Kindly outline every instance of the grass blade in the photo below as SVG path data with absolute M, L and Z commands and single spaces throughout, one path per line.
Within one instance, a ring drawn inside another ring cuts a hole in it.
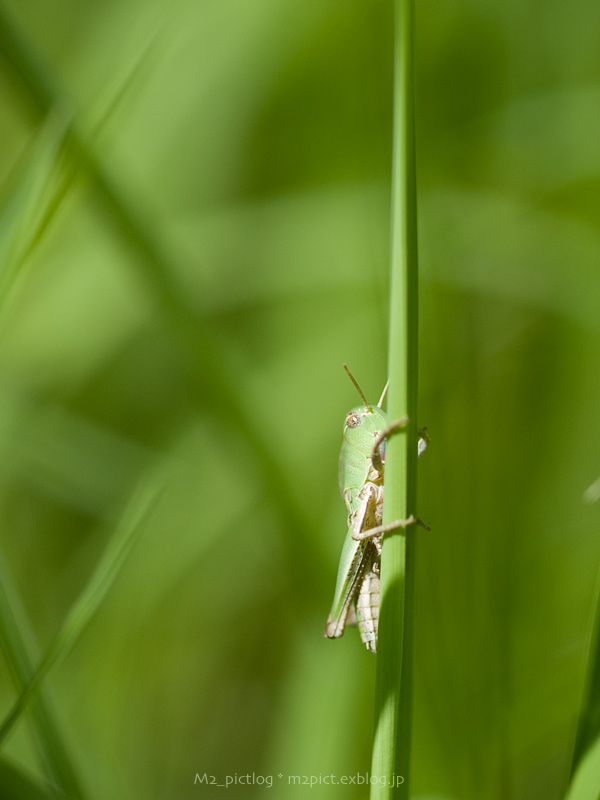
M 586 668 L 587 672 L 585 681 L 572 762 L 571 776 L 575 773 L 587 750 L 597 739 L 600 735 L 600 573 L 599 571 L 596 582 L 593 613 L 590 622 L 586 650 Z
M 0 758 L 0 792 L 3 800 L 63 800 L 66 796 L 58 793 L 49 787 L 43 787 L 32 778 L 10 763 L 6 760 Z
M 68 179 L 61 160 L 61 154 L 68 128 L 68 121 L 50 114 L 39 130 L 35 139 L 24 158 L 25 163 L 14 180 L 14 184 L 4 201 L 0 216 L 0 332 L 4 328 L 7 314 L 15 297 L 27 274 L 27 258 L 47 227 L 63 196 Z
M 565 797 L 565 800 L 598 800 L 600 797 L 600 738 L 599 736 L 586 753 L 575 772 L 570 788 Z
M 71 650 L 83 632 L 110 589 L 122 565 L 143 528 L 143 524 L 156 502 L 163 485 L 163 479 L 155 475 L 141 484 L 128 505 L 87 585 L 74 604 L 31 679 L 21 693 L 0 727 L 0 745 L 3 743 L 12 728 L 28 705 L 37 694 L 43 681 L 53 666 Z
M 405 518 L 415 511 L 417 440 L 417 387 L 418 281 L 416 211 L 416 182 L 413 97 L 413 0 L 397 0 L 395 24 L 394 135 L 393 143 L 389 360 L 389 380 L 388 411 L 392 420 L 407 415 L 410 421 L 407 432 L 391 437 L 386 450 L 384 522 Z M 379 780 L 371 786 L 372 800 L 394 797 L 408 798 L 410 757 L 415 555 L 415 530 L 413 526 L 384 537 L 381 578 L 381 617 L 376 694 L 376 722 L 372 768 L 372 775 Z
M 27 256 L 37 235 L 51 216 L 56 196 L 60 190 L 61 178 L 59 156 L 66 130 L 66 122 L 52 117 L 44 124 L 24 158 L 24 164 L 14 179 L 12 189 L 5 199 L 0 216 L 0 331 L 3 330 L 11 305 L 27 274 Z M 35 648 L 31 645 L 33 638 L 29 630 L 27 618 L 20 605 L 18 595 L 2 562 L 0 572 L 0 643 L 18 691 L 22 691 L 32 678 Z M 47 703 L 40 697 L 33 707 L 33 725 L 36 743 L 46 775 L 52 784 L 61 788 L 69 797 L 80 798 L 84 796 L 73 765 L 64 744 L 57 724 Z M 7 766 L 7 781 L 12 774 Z
M 26 617 L 20 607 L 16 590 L 13 587 L 6 570 L 3 566 L 0 572 L 0 643 L 8 665 L 18 690 L 23 691 L 33 678 L 34 672 L 32 654 L 33 648 L 29 643 L 32 639 Z M 45 772 L 50 782 L 59 787 L 71 798 L 83 798 L 84 794 L 59 730 L 48 705 L 43 697 L 39 696 L 32 708 L 32 719 L 36 740 Z M 0 785 L 4 787 L 2 773 L 0 768 Z M 12 774 L 6 766 L 8 779 Z
M 288 533 L 284 541 L 291 575 L 304 575 L 314 571 L 314 563 L 320 563 L 321 553 L 305 533 L 309 525 L 304 507 L 297 497 L 292 481 L 281 467 L 280 458 L 237 387 L 236 370 L 227 346 L 218 332 L 209 325 L 180 286 L 176 277 L 178 270 L 172 267 L 180 258 L 160 234 L 158 226 L 147 209 L 115 180 L 97 153 L 93 143 L 74 119 L 68 131 L 67 151 L 78 167 L 90 178 L 108 220 L 116 229 L 133 253 L 132 263 L 141 268 L 142 278 L 168 322 L 172 333 L 183 355 L 189 386 L 200 406 L 207 406 L 227 427 L 236 428 L 253 450 L 256 462 L 282 521 L 282 529 Z M 59 86 L 50 78 L 51 74 L 15 28 L 7 14 L 0 7 L 0 55 L 12 72 L 25 98 L 36 114 L 43 116 L 53 109 L 72 108 Z M 298 577 L 295 590 L 302 598 L 305 593 L 304 580 Z M 323 573 L 316 573 L 315 580 L 325 579 Z

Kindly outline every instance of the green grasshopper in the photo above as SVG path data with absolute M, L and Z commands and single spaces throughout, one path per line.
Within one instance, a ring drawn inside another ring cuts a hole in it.
M 368 650 L 375 653 L 377 648 L 379 608 L 379 580 L 383 534 L 417 522 L 414 516 L 382 525 L 384 477 L 385 440 L 390 435 L 407 424 L 408 418 L 404 417 L 391 423 L 381 408 L 387 389 L 386 385 L 377 406 L 370 406 L 358 384 L 346 365 L 343 365 L 365 404 L 351 410 L 346 416 L 343 435 L 344 439 L 340 456 L 340 488 L 348 510 L 348 530 L 340 560 L 333 603 L 325 630 L 325 637 L 336 638 L 343 635 L 346 624 L 358 624 L 361 637 Z M 424 447 L 427 440 L 423 431 L 419 444 L 419 454 Z

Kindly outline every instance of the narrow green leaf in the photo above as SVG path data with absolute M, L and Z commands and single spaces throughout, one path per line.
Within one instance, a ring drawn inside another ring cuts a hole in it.
M 72 649 L 106 596 L 127 556 L 143 528 L 143 524 L 157 500 L 164 481 L 159 475 L 154 475 L 142 482 L 130 501 L 105 550 L 93 574 L 70 611 L 27 685 L 23 690 L 0 727 L 0 745 L 4 740 L 28 705 L 37 694 L 44 679 L 52 667 Z
M 573 757 L 571 774 L 573 775 L 589 747 L 600 735 L 600 571 L 596 581 L 593 611 L 590 621 L 586 645 L 586 674 Z
M 413 94 L 413 0 L 397 0 L 395 26 L 394 127 L 393 143 L 389 347 L 389 380 L 388 411 L 391 420 L 407 415 L 410 421 L 406 432 L 391 437 L 386 450 L 384 523 L 406 518 L 415 511 L 417 440 L 417 387 L 418 281 L 416 211 L 416 183 Z M 380 780 L 371 787 L 371 798 L 379 800 L 393 797 L 408 798 L 411 734 L 412 679 L 415 558 L 415 527 L 411 527 L 384 536 L 381 578 L 381 613 L 376 695 L 376 721 L 372 767 L 372 774 Z
M 48 787 L 44 787 L 31 777 L 7 761 L 6 759 L 0 758 L 0 795 L 3 800 L 60 800 L 66 796 L 59 793 Z
M 25 268 L 27 257 L 47 226 L 57 208 L 65 190 L 66 178 L 59 157 L 68 129 L 67 119 L 51 115 L 40 129 L 31 148 L 25 153 L 23 166 L 14 181 L 12 189 L 4 200 L 0 215 L 0 331 L 3 326 L 7 311 L 26 274 Z
M 173 266 L 180 258 L 162 234 L 150 211 L 135 192 L 126 190 L 107 168 L 92 142 L 75 118 L 69 129 L 68 152 L 74 162 L 91 180 L 102 209 L 135 256 L 132 260 L 167 320 L 184 356 L 190 388 L 194 391 L 200 405 L 205 406 L 229 427 L 235 427 L 253 450 L 257 466 L 262 471 L 265 483 L 284 522 L 286 553 L 292 576 L 310 573 L 321 558 L 311 538 L 306 536 L 307 515 L 268 435 L 240 393 L 233 359 L 226 341 L 206 321 L 179 284 Z M 12 72 L 24 96 L 38 115 L 45 115 L 52 109 L 71 108 L 71 103 L 25 39 L 20 34 L 5 11 L 0 6 L 0 55 Z M 296 592 L 303 596 L 305 592 L 304 580 L 297 579 Z
M 27 255 L 52 216 L 62 190 L 62 174 L 57 167 L 67 128 L 66 121 L 51 117 L 41 128 L 31 148 L 25 153 L 23 166 L 13 181 L 12 189 L 6 197 L 0 215 L 0 331 L 11 305 L 26 275 Z M 18 691 L 23 691 L 33 676 L 34 650 L 26 616 L 23 612 L 7 571 L 3 568 L 0 575 L 0 642 Z M 81 786 L 48 703 L 40 697 L 33 707 L 33 723 L 36 742 L 44 769 L 50 781 L 61 788 L 72 798 L 83 798 Z
M 581 761 L 575 773 L 569 789 L 564 800 L 600 800 L 600 737 L 598 737 Z
M 32 636 L 26 616 L 20 606 L 17 593 L 4 566 L 5 560 L 0 558 L 0 644 L 18 691 L 23 691 L 33 677 L 34 672 L 32 655 L 35 651 L 32 643 Z M 80 798 L 84 796 L 76 773 L 49 705 L 43 697 L 39 696 L 32 708 L 32 720 L 36 741 L 44 769 L 50 781 L 59 787 L 72 798 Z

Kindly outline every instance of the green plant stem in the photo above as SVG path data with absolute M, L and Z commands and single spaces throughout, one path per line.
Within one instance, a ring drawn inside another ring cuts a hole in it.
M 413 77 L 413 0 L 396 0 L 392 188 L 391 251 L 388 411 L 392 420 L 408 415 L 410 421 L 404 433 L 390 437 L 386 451 L 384 522 L 406 518 L 415 511 L 416 489 L 417 430 L 416 418 L 417 400 L 418 277 Z M 371 798 L 408 798 L 411 726 L 416 527 L 412 526 L 384 536 L 381 581 L 381 611 L 376 696 L 376 719 L 372 769 L 372 777 L 379 779 L 371 788 Z

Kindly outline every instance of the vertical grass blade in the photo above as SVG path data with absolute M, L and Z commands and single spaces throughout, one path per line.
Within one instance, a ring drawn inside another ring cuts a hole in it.
M 396 0 L 395 19 L 395 42 L 391 244 L 388 412 L 392 420 L 408 415 L 410 422 L 405 432 L 391 437 L 386 450 L 384 522 L 405 518 L 415 511 L 417 440 L 417 385 L 418 285 L 413 77 L 413 0 Z M 415 530 L 413 526 L 385 536 L 383 547 L 381 582 L 381 613 L 376 694 L 376 722 L 373 754 L 371 798 L 409 798 L 409 767 L 410 757 L 415 555 Z
M 597 576 L 594 597 L 593 613 L 590 621 L 586 647 L 586 674 L 572 761 L 571 774 L 572 779 L 587 751 L 600 735 L 600 571 Z
M 597 800 L 600 796 L 600 736 L 589 748 L 579 763 L 577 768 L 574 774 L 572 782 L 566 795 L 564 800 Z

